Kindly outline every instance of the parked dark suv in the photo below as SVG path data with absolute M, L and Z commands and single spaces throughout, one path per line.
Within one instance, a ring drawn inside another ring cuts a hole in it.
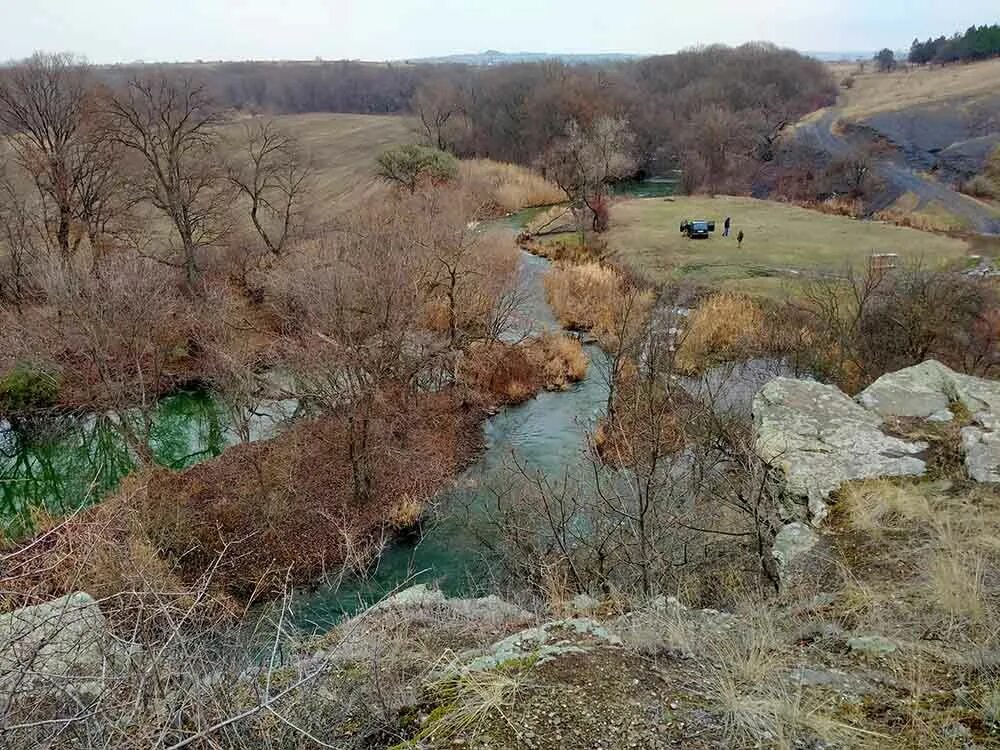
M 706 220 L 684 220 L 680 225 L 680 230 L 682 234 L 686 234 L 689 239 L 702 239 L 709 238 L 710 233 L 715 232 L 715 222 Z

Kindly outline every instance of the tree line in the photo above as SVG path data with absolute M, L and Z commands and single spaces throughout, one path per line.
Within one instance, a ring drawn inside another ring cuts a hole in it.
M 983 60 L 1000 55 L 1000 23 L 991 25 L 971 26 L 963 33 L 956 33 L 950 37 L 940 36 L 935 39 L 930 38 L 922 42 L 918 39 L 914 39 L 910 47 L 909 62 L 917 64 Z
M 556 139 L 564 136 L 570 120 L 586 128 L 601 117 L 626 118 L 634 134 L 639 170 L 658 171 L 681 162 L 693 180 L 723 183 L 750 160 L 769 159 L 775 137 L 784 124 L 833 101 L 837 88 L 822 63 L 770 44 L 756 43 L 733 48 L 717 45 L 628 62 L 599 65 L 569 65 L 555 61 L 487 67 L 448 65 L 345 62 L 275 63 L 245 62 L 179 67 L 189 75 L 195 69 L 211 95 L 222 106 L 243 111 L 276 113 L 341 112 L 372 114 L 415 114 L 428 144 L 463 157 L 475 156 L 533 165 Z M 102 69 L 101 75 L 112 87 L 138 75 L 143 67 L 120 66 Z M 721 164 L 738 166 L 722 170 Z

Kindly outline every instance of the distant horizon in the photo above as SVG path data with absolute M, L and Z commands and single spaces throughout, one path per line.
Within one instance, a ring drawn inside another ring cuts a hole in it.
M 98 67 L 126 67 L 132 65 L 196 65 L 254 63 L 292 64 L 349 62 L 363 64 L 422 63 L 435 64 L 441 61 L 458 61 L 462 58 L 470 58 L 494 56 L 514 58 L 525 57 L 556 59 L 561 58 L 607 58 L 638 59 L 679 54 L 695 47 L 671 51 L 642 53 L 610 51 L 578 52 L 567 53 L 542 50 L 528 50 L 508 51 L 489 49 L 477 52 L 469 51 L 419 57 L 409 57 L 385 59 L 333 57 L 243 58 L 204 58 L 161 60 L 153 59 L 139 59 L 104 62 L 92 61 L 83 54 L 70 50 L 57 50 L 41 49 L 36 51 L 45 54 L 72 54 L 89 64 Z M 867 59 L 876 54 L 877 50 L 805 50 L 776 45 L 781 48 L 794 50 L 800 54 L 827 62 Z M 25 57 L 0 60 L 0 67 L 17 63 Z M 752 43 L 771 43 L 766 40 L 754 40 L 746 42 L 721 46 L 734 47 Z M 907 51 L 901 48 L 893 51 L 898 53 Z
M 964 31 L 969 26 L 997 22 L 996 0 L 967 0 L 947 7 L 931 0 L 884 0 L 876 5 L 864 0 L 844 0 L 835 7 L 806 4 L 793 0 L 769 0 L 764 7 L 731 0 L 702 0 L 695 7 L 653 0 L 622 0 L 612 9 L 597 0 L 561 1 L 510 0 L 502 4 L 471 3 L 461 0 L 337 0 L 176 0 L 169 4 L 148 0 L 91 0 L 86 3 L 68 3 L 63 0 L 0 0 L 0 48 L 7 60 L 23 59 L 37 50 L 73 52 L 100 66 L 143 62 L 360 60 L 375 62 L 400 61 L 482 54 L 482 50 L 545 50 L 512 54 L 651 56 L 714 43 L 736 46 L 748 40 L 767 40 L 781 47 L 810 52 L 854 55 L 856 50 L 908 49 L 912 39 Z

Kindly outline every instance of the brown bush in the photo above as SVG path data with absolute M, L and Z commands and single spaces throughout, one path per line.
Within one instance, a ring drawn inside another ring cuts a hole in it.
M 992 199 L 1000 199 L 1000 183 L 997 182 L 984 175 L 978 175 L 965 182 L 962 186 L 962 191 L 970 195 L 981 198 Z
M 460 381 L 483 399 L 489 405 L 520 403 L 531 398 L 543 389 L 559 390 L 585 378 L 589 362 L 578 341 L 567 336 L 550 334 L 518 346 L 499 342 L 483 343 L 472 347 L 464 354 L 459 371 Z
M 881 375 L 934 358 L 959 371 L 988 376 L 1000 373 L 1000 329 L 996 291 L 985 281 L 959 274 L 930 271 L 917 266 L 884 271 L 871 268 L 865 274 L 848 273 L 846 280 L 818 281 L 808 285 L 799 299 L 789 302 L 784 309 L 775 313 L 770 328 L 784 331 L 783 335 L 769 337 L 772 350 L 790 357 L 800 368 L 832 381 L 849 393 L 859 391 Z
M 408 397 L 398 389 L 381 392 L 372 404 L 296 425 L 273 440 L 232 447 L 220 457 L 178 473 L 159 468 L 151 472 L 136 502 L 153 545 L 189 582 L 213 570 L 215 585 L 245 601 L 279 592 L 286 580 L 292 583 L 312 582 L 344 567 L 366 567 L 382 548 L 390 526 L 399 526 L 405 514 L 412 523 L 417 503 L 421 508 L 475 452 L 481 412 L 448 392 Z M 350 454 L 360 445 L 349 437 L 363 419 L 367 424 L 366 455 L 362 456 L 371 485 L 363 502 L 355 497 L 352 472 L 360 456 Z
M 546 334 L 532 342 L 527 346 L 529 359 L 540 372 L 544 388 L 551 390 L 565 389 L 572 383 L 581 381 L 586 375 L 589 363 L 588 357 L 583 350 L 579 340 L 558 334 Z

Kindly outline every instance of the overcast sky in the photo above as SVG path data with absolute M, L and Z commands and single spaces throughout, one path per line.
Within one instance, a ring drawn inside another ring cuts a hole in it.
M 1000 20 L 997 0 L 553 0 L 156 0 L 0 0 L 0 59 L 22 58 L 37 50 L 77 52 L 95 63 L 227 59 L 397 59 L 496 49 L 506 51 L 662 53 L 697 44 L 715 42 L 735 44 L 751 40 L 767 40 L 802 50 L 833 51 L 907 47 L 915 35 L 923 38 Z

